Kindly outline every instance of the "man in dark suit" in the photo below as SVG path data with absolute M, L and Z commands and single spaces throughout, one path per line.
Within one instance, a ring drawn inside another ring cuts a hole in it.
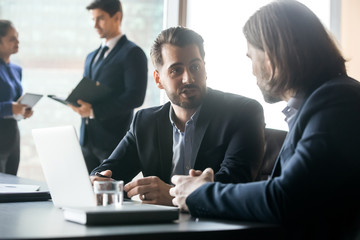
M 79 100 L 80 107 L 71 106 L 73 110 L 80 114 L 82 118 L 80 133 L 80 142 L 87 167 L 89 172 L 100 164 L 102 160 L 108 157 L 116 146 L 126 133 L 131 123 L 134 108 L 141 106 L 144 101 L 147 83 L 147 59 L 143 51 L 126 37 L 121 31 L 122 14 L 122 7 L 119 0 L 94 0 L 87 8 L 91 13 L 95 24 L 94 26 L 100 36 L 103 40 L 101 47 L 89 54 L 86 58 L 84 76 L 88 77 L 102 85 L 109 87 L 113 90 L 112 94 L 101 102 L 97 102 L 92 104 Z
M 203 169 L 210 167 L 216 171 L 215 180 L 227 183 L 248 182 L 254 180 L 262 163 L 263 149 L 264 120 L 262 107 L 257 101 L 237 95 L 217 91 L 206 87 L 206 73 L 204 60 L 205 56 L 202 37 L 193 31 L 182 27 L 166 29 L 156 39 L 151 51 L 152 59 L 155 67 L 154 78 L 158 88 L 164 89 L 170 101 L 164 105 L 138 111 L 135 116 L 129 131 L 109 158 L 93 171 L 92 175 L 98 172 L 115 179 L 120 179 L 127 183 L 124 188 L 129 197 L 139 194 L 144 203 L 172 205 L 172 198 L 169 194 L 171 176 L 175 174 L 187 174 L 191 168 Z M 145 177 L 137 180 L 131 181 L 134 176 L 142 170 Z M 97 176 L 91 176 L 92 181 L 105 179 Z
M 347 237 L 354 239 L 352 235 L 359 214 L 360 202 L 360 109 L 360 83 L 346 75 L 345 61 L 336 45 L 319 20 L 306 6 L 295 1 L 277 1 L 263 7 L 248 20 L 243 30 L 248 43 L 248 56 L 253 62 L 253 72 L 257 79 L 257 83 L 267 102 L 287 101 L 288 105 L 284 111 L 289 127 L 289 131 L 279 155 L 270 180 L 243 184 L 233 184 L 213 183 L 213 171 L 207 168 L 204 172 L 192 170 L 189 176 L 173 176 L 172 181 L 176 186 L 170 190 L 170 194 L 175 197 L 172 202 L 184 210 L 189 210 L 194 217 L 213 217 L 284 224 L 297 238 L 336 239 Z

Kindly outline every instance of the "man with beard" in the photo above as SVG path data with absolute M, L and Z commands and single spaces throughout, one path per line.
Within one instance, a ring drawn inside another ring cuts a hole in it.
M 172 181 L 176 186 L 169 191 L 174 198 L 173 203 L 184 210 L 188 210 L 195 217 L 211 217 L 284 224 L 295 239 L 355 239 L 354 233 L 359 226 L 358 221 L 360 204 L 360 123 L 360 83 L 346 75 L 345 61 L 333 40 L 319 20 L 307 7 L 296 1 L 283 0 L 271 3 L 258 10 L 245 24 L 243 31 L 248 43 L 248 57 L 252 60 L 253 72 L 266 101 L 271 103 L 282 100 L 287 101 L 288 105 L 283 112 L 289 127 L 289 131 L 274 167 L 271 179 L 252 183 L 240 184 L 231 184 L 213 183 L 213 171 L 207 168 L 204 172 L 191 170 L 189 176 L 173 176 Z
M 233 94 L 217 91 L 206 87 L 205 55 L 202 37 L 193 31 L 183 27 L 175 27 L 163 31 L 156 40 L 151 50 L 151 55 L 155 70 L 153 76 L 158 89 L 164 89 L 170 101 L 164 105 L 138 111 L 135 116 L 129 131 L 108 159 L 92 172 L 91 181 L 107 179 L 96 175 L 96 172 L 115 179 L 124 180 L 126 184 L 124 189 L 130 197 L 140 194 L 140 199 L 145 203 L 168 205 L 172 205 L 172 198 L 169 193 L 171 176 L 178 174 L 188 174 L 190 168 L 203 169 L 210 167 L 216 172 L 214 180 L 226 183 L 236 183 L 254 181 L 262 161 L 264 145 L 264 121 L 262 107 L 257 101 Z M 131 181 L 141 170 L 144 174 L 144 178 Z

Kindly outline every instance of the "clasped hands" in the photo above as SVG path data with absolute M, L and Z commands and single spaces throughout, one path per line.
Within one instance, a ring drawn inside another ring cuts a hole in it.
M 166 205 L 174 205 L 179 207 L 183 211 L 188 211 L 188 208 L 186 204 L 186 198 L 195 190 L 207 182 L 214 182 L 214 171 L 210 168 L 206 168 L 203 172 L 198 170 L 190 170 L 188 176 L 182 175 L 174 175 L 171 180 L 175 186 L 167 184 L 157 177 L 153 176 L 146 177 L 129 182 L 124 186 L 124 190 L 130 198 L 138 194 L 143 203 Z M 110 170 L 107 170 L 100 173 L 106 176 L 109 178 L 104 178 L 96 176 L 90 176 L 92 182 L 98 180 L 111 180 L 112 173 Z
M 191 169 L 188 176 L 180 175 L 176 175 L 172 177 L 171 181 L 175 186 L 171 188 L 169 192 L 172 197 L 174 197 L 172 201 L 173 205 L 177 206 L 183 211 L 187 212 L 189 211 L 188 207 L 186 203 L 186 198 L 194 191 L 200 187 L 204 184 L 208 182 L 214 182 L 214 173 L 211 168 L 207 168 L 203 171 Z

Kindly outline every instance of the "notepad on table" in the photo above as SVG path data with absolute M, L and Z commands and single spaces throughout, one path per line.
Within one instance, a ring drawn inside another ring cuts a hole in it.
M 40 186 L 36 185 L 15 184 L 14 184 L 0 184 L 0 193 L 18 193 L 31 192 L 38 191 L 40 188 Z
M 18 184 L 14 184 L 0 183 L 0 203 L 5 202 L 14 202 L 35 201 L 45 201 L 51 199 L 51 196 L 48 190 L 40 190 L 40 186 L 36 185 Z

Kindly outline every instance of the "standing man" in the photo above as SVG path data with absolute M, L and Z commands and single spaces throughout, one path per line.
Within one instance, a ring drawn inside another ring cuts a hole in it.
M 206 87 L 206 72 L 204 59 L 205 55 L 202 36 L 189 29 L 180 27 L 173 27 L 161 32 L 153 45 L 150 53 L 155 68 L 154 75 L 155 83 L 159 89 L 164 89 L 170 101 L 162 106 L 145 109 L 137 112 L 129 131 L 108 159 L 92 172 L 91 181 L 106 179 L 94 175 L 98 172 L 115 179 L 122 180 L 126 183 L 124 189 L 129 197 L 140 194 L 140 198 L 145 203 L 172 205 L 172 198 L 169 193 L 171 176 L 175 174 L 187 174 L 191 168 L 204 169 L 210 166 L 216 172 L 214 180 L 226 183 L 233 183 L 254 181 L 262 162 L 264 146 L 263 138 L 264 130 L 264 120 L 262 107 L 257 101 L 241 96 L 217 91 Z M 135 181 L 131 181 L 141 170 L 145 177 Z
M 288 105 L 284 111 L 289 127 L 289 131 L 279 155 L 270 180 L 244 184 L 225 184 L 213 182 L 213 170 L 207 169 L 203 172 L 191 170 L 189 176 L 173 176 L 172 181 L 176 186 L 169 191 L 174 198 L 173 203 L 184 210 L 189 210 L 194 217 L 213 217 L 283 224 L 289 228 L 297 239 L 355 239 L 351 234 L 359 225 L 355 221 L 359 218 L 360 200 L 360 83 L 346 75 L 345 61 L 333 40 L 319 20 L 307 7 L 297 1 L 285 0 L 274 2 L 261 8 L 245 24 L 243 31 L 248 43 L 248 57 L 252 60 L 253 72 L 266 101 L 272 103 L 282 100 L 287 101 Z
M 86 57 L 84 76 L 110 88 L 114 91 L 106 100 L 93 104 L 78 100 L 80 107 L 70 107 L 82 117 L 82 121 L 80 131 L 80 142 L 87 167 L 89 172 L 101 163 L 103 159 L 108 158 L 113 150 L 126 133 L 129 128 L 133 115 L 134 108 L 141 106 L 145 97 L 147 82 L 147 59 L 143 51 L 123 34 L 121 30 L 121 26 L 123 14 L 121 4 L 119 0 L 94 0 L 87 8 L 90 12 L 94 21 L 94 27 L 103 41 L 100 47 L 91 53 Z

